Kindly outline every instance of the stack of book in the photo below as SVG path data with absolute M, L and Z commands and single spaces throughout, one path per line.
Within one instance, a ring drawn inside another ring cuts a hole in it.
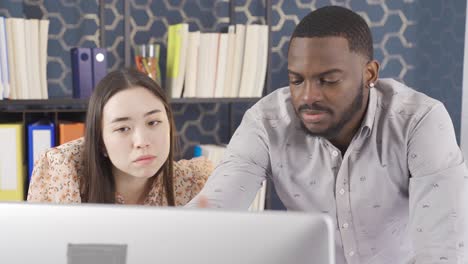
M 44 20 L 0 17 L 0 99 L 48 99 L 47 73 L 47 46 L 48 40 L 49 20 Z
M 237 97 L 262 97 L 267 68 L 268 52 L 268 25 L 230 25 L 227 33 L 202 33 L 198 31 L 189 32 L 189 25 L 184 23 L 169 26 L 167 48 L 168 46 L 166 81 L 166 86 L 169 90 L 172 98 L 186 98 L 195 97 L 204 98 Z

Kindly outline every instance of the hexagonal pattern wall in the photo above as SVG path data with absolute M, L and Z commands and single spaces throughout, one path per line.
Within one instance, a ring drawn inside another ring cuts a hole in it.
M 312 10 L 330 4 L 348 7 L 362 15 L 370 25 L 374 38 L 375 57 L 381 62 L 381 77 L 391 77 L 405 82 L 416 89 L 440 100 L 445 104 L 454 121 L 455 129 L 459 132 L 461 105 L 461 92 L 466 1 L 462 0 L 442 0 L 426 1 L 404 0 L 272 0 L 272 82 L 276 88 L 287 85 L 287 50 L 290 35 L 299 20 Z M 122 67 L 124 63 L 124 0 L 105 0 L 105 22 L 99 21 L 99 7 L 98 0 L 1 0 L 0 5 L 0 16 L 12 17 L 45 18 L 50 19 L 48 70 L 49 92 L 51 97 L 71 97 L 70 48 L 76 46 L 99 47 L 99 27 L 104 24 L 106 41 L 103 45 L 109 49 L 109 66 L 111 70 Z M 131 44 L 156 43 L 162 44 L 161 61 L 165 63 L 166 51 L 166 30 L 168 25 L 181 22 L 189 22 L 191 30 L 216 31 L 225 28 L 229 23 L 229 1 L 235 1 L 235 23 L 265 23 L 265 0 L 128 0 L 130 4 L 131 23 L 130 38 Z M 236 126 L 243 112 L 234 111 L 232 122 L 227 121 L 230 106 L 221 104 L 174 105 L 183 155 L 190 158 L 192 146 L 197 143 L 219 143 L 228 141 L 231 128 Z M 236 106 L 230 109 L 246 109 L 246 105 Z M 166 66 L 162 62 L 161 66 L 163 73 Z M 226 123 L 233 123 L 230 128 Z

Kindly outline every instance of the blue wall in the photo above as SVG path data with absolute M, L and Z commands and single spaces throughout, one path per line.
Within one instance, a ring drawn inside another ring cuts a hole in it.
M 466 0 L 433 0 L 429 1 L 403 0 L 380 1 L 358 0 L 318 0 L 314 1 L 298 0 L 273 0 L 272 27 L 273 31 L 272 68 L 272 82 L 276 88 L 287 85 L 287 68 L 286 55 L 289 37 L 298 21 L 312 10 L 325 5 L 334 4 L 348 7 L 360 13 L 369 23 L 374 36 L 375 53 L 382 66 L 381 77 L 391 77 L 405 82 L 416 89 L 442 101 L 447 108 L 453 120 L 459 138 L 462 84 L 463 48 Z M 50 0 L 37 1 L 0 0 L 0 15 L 8 17 L 44 18 L 50 19 L 48 76 L 49 80 L 49 93 L 51 97 L 71 97 L 71 78 L 69 52 L 70 48 L 76 46 L 99 47 L 99 30 L 98 1 L 84 0 L 75 2 Z M 189 21 L 191 30 L 199 29 L 209 31 L 223 29 L 229 22 L 229 4 L 227 0 L 161 0 L 155 1 L 131 0 L 132 29 L 130 41 L 134 44 L 153 42 L 163 44 L 161 60 L 165 61 L 166 28 L 170 24 Z M 229 130 L 226 121 L 228 110 L 226 105 L 216 104 L 206 105 L 175 105 L 176 117 L 180 134 L 182 151 L 185 157 L 190 157 L 191 147 L 197 143 L 217 143 L 226 142 L 229 138 Z M 123 66 L 123 0 L 107 0 L 105 10 L 106 46 L 109 50 L 109 65 L 112 70 Z M 236 23 L 248 23 L 264 21 L 264 0 L 236 0 Z M 237 110 L 234 124 L 238 122 L 243 112 Z M 233 107 L 243 109 L 246 105 Z

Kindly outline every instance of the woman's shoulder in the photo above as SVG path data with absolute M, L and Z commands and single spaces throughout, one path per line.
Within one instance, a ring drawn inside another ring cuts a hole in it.
M 174 174 L 176 178 L 191 179 L 206 178 L 210 175 L 214 168 L 213 163 L 205 157 L 198 157 L 196 158 L 179 160 L 174 162 Z
M 35 163 L 31 178 L 28 194 L 28 201 L 55 202 L 61 203 L 66 202 L 80 202 L 79 190 L 80 178 L 83 168 L 83 147 L 84 139 L 80 138 L 50 149 L 44 152 Z
M 205 184 L 209 176 L 214 169 L 213 163 L 209 160 L 204 157 L 200 157 L 187 160 L 180 160 L 174 163 L 174 185 L 176 201 L 176 205 L 184 205 L 188 202 L 194 197 L 198 194 Z
M 60 158 L 61 157 L 66 158 L 70 160 L 79 161 L 81 162 L 84 159 L 82 159 L 84 148 L 84 138 L 80 138 L 63 144 L 51 149 L 49 152 L 49 156 L 54 157 Z

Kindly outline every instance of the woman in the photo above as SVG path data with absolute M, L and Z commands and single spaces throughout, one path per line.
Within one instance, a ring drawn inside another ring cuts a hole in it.
M 199 192 L 213 168 L 211 163 L 205 159 L 184 160 L 177 162 L 173 161 L 174 153 L 175 129 L 172 112 L 164 92 L 151 78 L 135 70 L 128 69 L 111 72 L 99 82 L 90 99 L 87 113 L 85 137 L 49 150 L 36 162 L 32 175 L 28 195 L 28 201 L 65 203 L 108 203 L 181 206 L 185 204 Z

